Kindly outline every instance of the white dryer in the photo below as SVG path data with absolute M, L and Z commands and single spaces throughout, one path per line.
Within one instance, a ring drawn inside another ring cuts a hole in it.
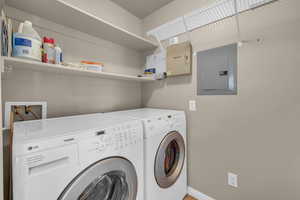
M 145 108 L 143 109 L 131 110 L 108 113 L 104 114 L 108 116 L 129 116 L 142 121 L 144 130 L 144 145 L 145 163 L 144 167 L 145 173 L 145 200 L 182 200 L 187 193 L 187 176 L 186 131 L 186 119 L 184 111 L 165 110 Z
M 22 122 L 16 123 L 14 127 L 13 148 L 13 200 L 92 200 L 96 199 L 107 200 L 143 200 L 143 140 L 142 133 L 143 129 L 140 121 L 129 119 L 125 117 L 112 118 L 97 115 L 90 115 Z

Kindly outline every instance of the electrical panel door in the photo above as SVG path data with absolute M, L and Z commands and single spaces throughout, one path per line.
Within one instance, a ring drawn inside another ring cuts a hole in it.
M 190 43 L 191 42 L 185 42 L 178 44 L 172 45 L 167 48 L 167 75 L 170 76 L 187 75 L 191 74 L 192 62 L 192 47 Z
M 233 44 L 225 46 L 211 49 L 204 51 L 198 52 L 197 57 L 197 61 L 198 87 L 197 91 L 198 95 L 209 95 L 236 94 L 236 90 L 237 80 L 236 76 L 237 66 L 237 44 Z

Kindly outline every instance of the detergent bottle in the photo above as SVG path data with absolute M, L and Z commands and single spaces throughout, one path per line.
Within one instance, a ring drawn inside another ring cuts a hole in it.
M 32 22 L 28 21 L 23 22 L 25 23 L 20 23 L 18 30 L 18 33 L 22 33 L 26 35 L 36 39 L 40 41 L 41 41 L 41 38 L 38 33 L 34 30 L 32 26 Z
M 19 27 L 17 32 L 13 34 L 13 56 L 16 57 L 24 58 L 34 60 L 41 61 L 42 56 L 41 55 L 41 47 L 42 45 L 41 38 L 34 28 L 32 27 L 32 23 L 29 21 L 25 21 L 24 23 L 20 23 Z

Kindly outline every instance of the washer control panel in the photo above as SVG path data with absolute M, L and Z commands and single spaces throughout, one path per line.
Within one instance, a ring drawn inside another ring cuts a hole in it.
M 91 152 L 95 151 L 100 152 L 104 151 L 106 149 L 111 145 L 113 145 L 112 135 L 108 134 L 109 132 L 105 130 L 100 130 L 102 131 L 96 131 L 94 137 L 93 136 L 90 140 L 89 138 L 90 145 L 86 147 L 90 147 L 89 150 Z
M 114 142 L 115 140 L 114 150 L 118 150 L 126 148 L 131 145 L 135 145 L 139 142 L 142 141 L 143 136 L 142 127 L 139 123 L 136 123 L 132 124 L 126 124 L 118 126 L 113 128 Z
M 90 159 L 95 159 L 95 157 L 104 156 L 109 156 L 126 148 L 130 148 L 130 146 L 135 145 L 139 142 L 142 142 L 143 140 L 142 124 L 137 121 L 134 121 L 121 124 L 101 130 L 96 131 L 92 133 L 88 133 L 88 136 L 87 136 L 79 142 L 79 150 L 81 158 L 89 160 Z

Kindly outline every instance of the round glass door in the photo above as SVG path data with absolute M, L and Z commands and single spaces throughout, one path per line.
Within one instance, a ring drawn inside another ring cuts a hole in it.
M 174 184 L 177 180 L 181 173 L 182 169 L 184 165 L 185 157 L 185 143 L 183 137 L 178 132 L 174 131 L 168 134 L 163 140 L 160 145 L 157 152 L 156 157 L 154 170 L 155 177 L 158 185 L 163 188 L 167 188 Z
M 121 158 L 110 158 L 105 160 L 99 161 L 95 163 L 86 169 L 82 172 L 71 182 L 57 200 L 135 200 L 137 193 L 137 176 L 133 165 L 128 160 Z
M 115 172 L 110 172 L 102 176 L 98 177 L 91 183 L 85 189 L 77 199 L 78 200 L 126 200 L 128 197 L 128 183 L 126 182 L 125 175 L 123 172 L 119 171 L 113 171 Z

